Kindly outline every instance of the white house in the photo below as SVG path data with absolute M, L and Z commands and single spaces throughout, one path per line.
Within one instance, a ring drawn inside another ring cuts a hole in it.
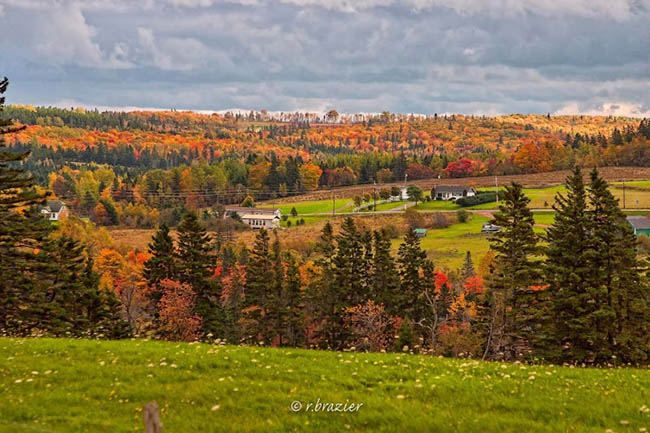
M 472 187 L 456 186 L 438 185 L 434 187 L 434 195 L 432 198 L 436 200 L 455 200 L 464 197 L 470 197 L 476 195 L 476 190 Z
M 69 210 L 65 203 L 59 200 L 48 200 L 45 206 L 41 206 L 41 214 L 48 218 L 48 220 L 53 221 L 59 221 L 69 215 Z
M 245 214 L 241 216 L 242 221 L 250 226 L 254 229 L 266 228 L 267 229 L 274 229 L 278 227 L 280 222 L 280 217 L 273 214 Z

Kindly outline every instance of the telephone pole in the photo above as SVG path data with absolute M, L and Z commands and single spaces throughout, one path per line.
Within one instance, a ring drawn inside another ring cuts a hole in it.
M 335 195 L 336 194 L 332 193 L 332 199 L 333 203 L 332 212 L 332 216 L 336 215 L 335 214 L 336 205 L 335 204 Z
M 499 177 L 495 176 L 495 184 L 496 200 L 496 204 L 498 207 L 499 199 L 499 195 L 498 182 L 498 178 Z
M 623 209 L 627 208 L 626 207 L 626 187 L 624 179 L 623 181 Z

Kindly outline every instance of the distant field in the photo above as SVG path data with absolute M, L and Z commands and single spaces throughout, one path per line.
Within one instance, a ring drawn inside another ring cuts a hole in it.
M 294 206 L 299 215 L 318 213 L 331 212 L 333 207 L 333 203 L 331 199 L 329 200 L 325 200 L 307 201 L 291 203 L 286 203 L 274 205 L 265 203 L 258 206 L 262 208 L 269 208 L 271 207 L 280 209 L 283 214 L 289 215 Z M 352 202 L 352 199 L 337 199 L 335 205 L 337 210 L 341 208 L 349 206 Z
M 143 431 L 141 406 L 153 400 L 159 404 L 165 432 L 265 432 L 392 432 L 535 433 L 558 432 L 601 433 L 612 431 L 620 433 L 643 432 L 649 427 L 650 371 L 630 369 L 591 369 L 497 363 L 402 354 L 367 354 L 225 346 L 134 340 L 104 342 L 87 340 L 51 339 L 0 339 L 0 433 L 122 433 Z M 363 404 L 357 411 L 342 413 L 305 411 L 309 403 L 315 404 L 319 402 Z M 302 408 L 297 413 L 290 409 L 291 403 Z
M 432 259 L 436 268 L 443 269 L 455 269 L 461 266 L 465 258 L 466 252 L 470 251 L 474 261 L 477 265 L 480 258 L 486 253 L 489 248 L 488 235 L 481 233 L 482 224 L 490 219 L 481 215 L 473 214 L 467 223 L 458 223 L 444 229 L 427 229 L 427 236 L 421 239 L 421 247 L 427 251 L 428 257 Z M 392 241 L 395 254 L 402 239 L 396 239 Z

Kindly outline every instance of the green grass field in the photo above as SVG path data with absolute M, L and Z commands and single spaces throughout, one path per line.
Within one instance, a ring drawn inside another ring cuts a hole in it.
M 482 224 L 488 221 L 488 218 L 477 214 L 472 214 L 469 221 L 465 223 L 458 223 L 443 229 L 427 229 L 427 236 L 421 239 L 421 248 L 427 252 L 429 258 L 433 260 L 437 269 L 454 269 L 461 266 L 465 258 L 466 252 L 470 251 L 476 265 L 481 257 L 486 253 L 489 248 L 488 235 L 481 233 Z M 403 239 L 393 239 L 392 246 L 395 254 L 399 246 Z
M 283 214 L 289 215 L 293 207 L 295 207 L 299 215 L 318 213 L 331 212 L 333 204 L 331 200 L 326 200 L 307 201 L 292 203 L 285 203 L 274 205 L 265 203 L 258 206 L 260 207 L 269 208 L 271 207 L 280 209 Z M 337 210 L 352 205 L 352 199 L 338 199 L 337 197 L 335 206 Z
M 366 354 L 254 348 L 146 341 L 101 342 L 88 340 L 20 339 L 1 338 L 0 343 L 0 431 L 10 433 L 35 432 L 56 433 L 143 432 L 141 405 L 154 400 L 159 404 L 165 432 L 461 432 L 465 433 L 546 432 L 642 432 L 650 426 L 650 370 L 590 369 L 493 363 L 401 354 Z M 357 411 L 344 413 L 305 411 L 309 403 L 315 403 L 362 403 Z M 303 408 L 295 413 L 289 408 L 293 401 L 299 401 Z

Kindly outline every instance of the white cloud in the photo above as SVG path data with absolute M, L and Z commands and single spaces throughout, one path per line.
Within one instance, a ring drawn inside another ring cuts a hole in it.
M 648 118 L 650 117 L 650 109 L 646 110 L 641 104 L 626 102 L 614 102 L 605 103 L 593 108 L 588 108 L 578 102 L 571 102 L 555 112 L 554 115 L 586 115 L 609 116 Z

